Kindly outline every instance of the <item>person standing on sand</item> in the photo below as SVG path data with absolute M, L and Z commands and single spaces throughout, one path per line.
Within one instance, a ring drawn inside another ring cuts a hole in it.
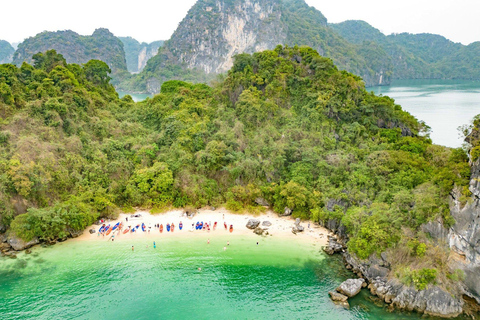
M 132 251 L 134 251 L 134 246 L 132 246 Z

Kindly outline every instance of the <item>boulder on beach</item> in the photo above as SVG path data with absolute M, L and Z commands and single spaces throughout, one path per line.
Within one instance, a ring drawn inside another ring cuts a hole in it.
M 283 212 L 282 216 L 288 216 L 292 214 L 293 210 L 287 207 L 284 208 L 284 214 Z
M 273 224 L 269 221 L 263 221 L 262 224 L 262 226 L 264 226 L 268 227 L 272 225 Z
M 91 229 L 90 228 L 89 233 L 92 234 L 96 233 L 96 230 L 95 229 Z
M 255 219 L 249 219 L 246 225 L 247 228 L 253 230 L 259 226 L 260 222 L 259 220 Z
M 264 231 L 265 230 L 260 227 L 258 227 L 254 229 L 254 233 L 258 235 L 263 235 Z
M 353 297 L 359 293 L 365 281 L 364 279 L 348 279 L 342 283 L 339 287 L 337 287 L 336 291 L 348 297 Z

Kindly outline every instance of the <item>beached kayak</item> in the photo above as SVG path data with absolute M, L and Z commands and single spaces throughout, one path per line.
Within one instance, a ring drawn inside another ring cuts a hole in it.
M 123 231 L 123 234 L 125 234 L 129 232 L 130 231 L 130 227 L 129 227 Z
M 230 225 L 230 227 L 229 231 L 232 232 L 233 232 L 233 225 Z
M 183 224 L 181 221 L 179 224 L 179 230 L 182 230 L 183 226 Z
M 144 223 L 142 223 L 142 227 L 141 227 L 143 232 L 147 231 L 146 230 L 146 227 Z
M 171 225 L 171 232 L 175 231 L 174 230 L 174 226 L 175 227 L 173 223 Z
M 161 234 L 163 231 L 163 224 L 161 224 L 159 228 Z
M 116 223 L 112 229 L 112 231 L 118 228 L 120 224 L 120 222 L 117 223 L 117 225 Z
M 170 224 L 167 224 L 166 226 L 167 232 L 170 232 Z

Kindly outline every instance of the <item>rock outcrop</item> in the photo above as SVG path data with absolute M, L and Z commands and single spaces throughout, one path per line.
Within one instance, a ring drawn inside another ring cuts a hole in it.
M 333 302 L 346 308 L 349 308 L 348 297 L 342 294 L 335 291 L 330 291 L 328 292 Z
M 337 240 L 336 237 L 330 236 L 328 236 L 328 244 L 327 246 L 323 248 L 324 252 L 325 252 L 330 255 L 333 255 L 334 253 L 343 252 L 345 248 L 344 245 Z
M 336 288 L 336 291 L 350 298 L 356 296 L 360 291 L 365 281 L 365 280 L 361 278 L 359 279 L 348 279 L 341 284 L 340 285 L 340 286 Z
M 373 295 L 376 295 L 386 302 L 396 308 L 409 311 L 413 311 L 439 317 L 455 317 L 462 313 L 464 302 L 460 297 L 453 296 L 449 293 L 437 286 L 431 286 L 424 290 L 417 290 L 414 288 L 403 284 L 396 279 L 387 279 L 390 270 L 388 268 L 389 263 L 382 257 L 378 258 L 373 256 L 366 261 L 361 261 L 348 253 L 344 253 L 344 259 L 349 269 L 350 269 L 359 276 L 364 277 L 368 283 L 368 288 Z
M 14 250 L 19 251 L 24 250 L 33 246 L 39 243 L 39 242 L 38 238 L 33 238 L 30 242 L 26 242 L 20 238 L 14 235 L 12 235 L 8 237 L 8 243 Z

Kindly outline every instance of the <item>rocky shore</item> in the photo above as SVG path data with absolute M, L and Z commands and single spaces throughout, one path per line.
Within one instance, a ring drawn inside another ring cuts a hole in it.
M 370 257 L 367 261 L 363 261 L 357 258 L 346 251 L 346 247 L 342 241 L 335 237 L 331 236 L 328 240 L 328 245 L 323 249 L 326 253 L 331 255 L 337 253 L 342 254 L 346 268 L 350 270 L 360 278 L 356 279 L 349 279 L 340 285 L 336 290 L 329 293 L 333 301 L 348 308 L 348 303 L 347 299 L 357 294 L 362 287 L 367 287 L 373 296 L 377 296 L 394 309 L 409 311 L 414 311 L 432 316 L 447 318 L 456 317 L 464 312 L 464 307 L 465 303 L 463 297 L 455 296 L 448 292 L 437 286 L 432 286 L 423 290 L 417 290 L 413 287 L 404 284 L 390 275 L 390 263 L 386 254 L 382 253 L 378 258 L 374 256 Z

